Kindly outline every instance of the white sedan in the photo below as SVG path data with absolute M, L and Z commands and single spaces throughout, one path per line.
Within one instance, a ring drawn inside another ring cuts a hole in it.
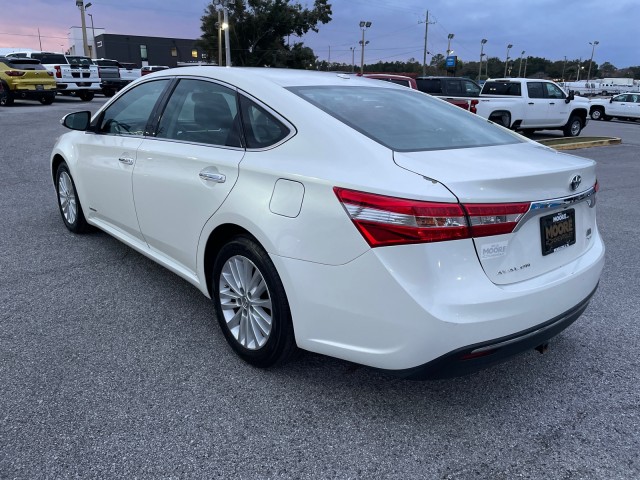
M 59 137 L 51 156 L 51 169 L 62 219 L 68 229 L 79 234 L 96 226 L 191 282 L 213 301 L 216 317 L 229 344 L 245 361 L 262 368 L 285 362 L 299 348 L 383 369 L 414 379 L 457 375 L 483 368 L 529 348 L 545 349 L 547 342 L 581 316 L 597 287 L 606 252 L 596 225 L 596 174 L 594 161 L 552 151 L 443 101 L 393 84 L 341 74 L 271 69 L 189 67 L 146 75 L 120 92 L 91 117 L 88 111 L 66 115 L 62 123 L 73 131 Z

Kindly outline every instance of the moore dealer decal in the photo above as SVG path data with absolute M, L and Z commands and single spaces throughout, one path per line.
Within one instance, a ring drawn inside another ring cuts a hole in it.
M 508 242 L 500 242 L 482 246 L 480 254 L 482 260 L 487 259 L 499 257 L 505 255 L 507 252 L 507 246 Z

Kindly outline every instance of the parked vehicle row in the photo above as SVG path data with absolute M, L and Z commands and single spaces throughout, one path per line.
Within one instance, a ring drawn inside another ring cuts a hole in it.
M 548 341 L 579 318 L 596 289 L 604 263 L 604 246 L 596 224 L 596 162 L 546 149 L 484 119 L 410 89 L 348 75 L 298 70 L 186 67 L 145 76 L 105 104 L 94 116 L 88 110 L 67 115 L 62 123 L 73 131 L 59 137 L 50 156 L 51 175 L 62 220 L 71 232 L 80 233 L 96 226 L 189 281 L 212 299 L 216 318 L 231 348 L 244 360 L 259 367 L 270 367 L 288 360 L 300 348 L 387 370 L 409 378 L 453 376 L 483 368 L 530 348 L 545 349 Z
M 74 94 L 79 97 L 82 101 L 88 101 L 92 100 L 95 94 L 100 91 L 100 80 L 98 68 L 89 57 L 79 56 L 67 56 L 61 53 L 30 51 L 24 52 L 14 52 L 7 56 L 22 58 L 31 58 L 39 60 L 42 65 L 53 74 L 56 82 L 56 92 L 63 94 Z
M 97 59 L 92 61 L 99 67 L 100 83 L 102 92 L 105 96 L 110 97 L 130 83 L 141 76 L 141 69 L 128 67 L 115 60 L 105 59 Z

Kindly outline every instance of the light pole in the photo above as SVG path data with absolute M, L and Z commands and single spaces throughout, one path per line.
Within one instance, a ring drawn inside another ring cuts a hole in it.
M 584 68 L 582 65 L 581 67 L 582 61 L 581 57 L 580 59 L 577 68 L 577 73 L 576 82 L 579 81 L 580 77 L 580 71 L 584 69 Z
M 568 57 L 564 56 L 564 61 L 562 75 L 562 81 L 564 84 L 565 80 L 565 72 L 567 60 L 567 58 Z
M 361 46 L 361 72 L 359 73 L 363 74 L 364 72 L 364 55 L 365 45 L 369 43 L 367 40 L 365 43 L 365 31 L 366 29 L 371 27 L 372 23 L 373 22 L 367 21 L 360 21 L 359 25 L 362 31 L 362 40 L 359 42 Z
M 519 66 L 518 77 L 520 78 L 521 71 L 522 67 L 523 56 L 525 53 L 524 49 L 521 53 L 520 62 Z
M 229 28 L 228 9 L 229 5 L 233 5 L 235 2 L 235 0 L 212 0 L 213 5 L 219 5 L 222 7 L 223 15 L 223 21 L 221 27 L 222 30 L 224 30 L 225 38 L 224 36 L 225 44 L 225 65 L 229 67 L 231 66 L 230 44 L 229 37 Z
M 87 38 L 86 26 L 85 15 L 85 8 L 83 0 L 76 0 L 76 6 L 80 9 L 81 17 L 81 24 L 83 39 L 83 44 L 84 56 L 90 56 L 88 47 Z
M 505 78 L 507 75 L 507 70 L 508 64 L 510 57 L 509 58 L 509 53 L 510 49 L 514 46 L 512 44 L 508 44 L 507 49 L 505 65 L 504 76 Z
M 482 39 L 481 41 L 481 45 L 480 62 L 478 80 L 482 79 L 481 78 L 482 70 L 483 56 L 485 55 L 483 52 L 483 47 L 485 46 L 483 45 L 487 43 L 487 39 Z
M 590 45 L 592 45 L 592 52 L 590 60 L 587 78 L 587 83 L 590 79 L 590 75 L 593 59 L 595 48 L 599 43 L 599 41 L 595 41 L 593 42 L 589 42 Z
M 528 59 L 528 55 L 525 59 L 525 64 L 524 68 L 523 77 L 526 78 L 526 74 Z
M 454 34 L 448 34 L 448 43 L 447 52 L 447 56 L 449 56 L 451 52 L 450 45 L 451 45 L 451 41 L 454 37 Z
M 350 47 L 350 48 L 352 55 L 352 67 L 351 72 L 353 73 L 355 70 L 355 47 Z

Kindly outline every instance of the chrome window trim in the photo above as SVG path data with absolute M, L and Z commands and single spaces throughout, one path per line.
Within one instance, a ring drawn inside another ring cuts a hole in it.
M 579 194 L 575 195 L 542 201 L 532 202 L 530 208 L 521 218 L 513 231 L 514 233 L 518 231 L 524 223 L 526 223 L 529 219 L 538 215 L 549 209 L 566 208 L 585 201 L 588 203 L 589 208 L 593 208 L 596 203 L 596 193 L 595 186 L 593 186 L 586 191 Z

